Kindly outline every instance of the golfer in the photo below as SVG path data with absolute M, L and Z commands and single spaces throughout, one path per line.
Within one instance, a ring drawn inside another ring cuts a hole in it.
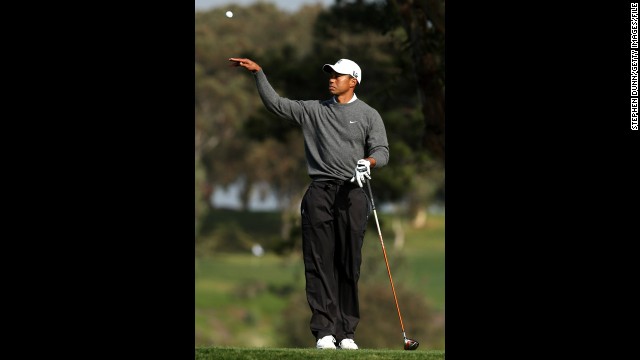
M 262 68 L 252 60 L 244 58 L 230 58 L 232 65 L 243 67 L 252 72 L 255 78 L 259 95 L 268 110 L 279 117 L 293 121 L 302 128 L 308 173 L 312 181 L 303 198 L 301 206 L 303 257 L 305 266 L 306 294 L 311 311 L 310 330 L 315 338 L 317 349 L 359 349 L 354 340 L 359 318 L 358 283 L 362 258 L 361 253 L 368 217 L 371 211 L 369 201 L 362 187 L 364 182 L 371 178 L 371 168 L 379 168 L 387 164 L 389 157 L 388 143 L 385 128 L 379 113 L 356 96 L 355 89 L 362 81 L 362 71 L 356 63 L 348 59 L 340 59 L 334 64 L 325 64 L 321 69 L 328 74 L 328 90 L 333 96 L 327 100 L 291 100 L 279 96 L 271 86 Z

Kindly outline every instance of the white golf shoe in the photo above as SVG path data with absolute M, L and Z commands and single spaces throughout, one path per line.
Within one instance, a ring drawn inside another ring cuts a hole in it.
M 340 349 L 356 350 L 358 347 L 354 341 L 353 339 L 345 338 L 339 344 Z
M 335 338 L 331 335 L 327 335 L 317 340 L 316 348 L 321 349 L 336 349 L 335 342 L 336 342 Z

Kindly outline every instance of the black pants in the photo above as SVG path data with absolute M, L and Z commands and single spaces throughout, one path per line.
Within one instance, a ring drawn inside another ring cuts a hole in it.
M 306 295 L 312 314 L 309 327 L 316 339 L 329 335 L 334 335 L 338 342 L 345 338 L 354 338 L 354 334 L 360 318 L 357 285 L 360 273 L 362 246 L 370 209 L 369 201 L 363 189 L 347 181 L 323 182 L 314 180 L 309 187 L 303 198 L 301 207 L 302 223 L 303 253 L 306 283 Z

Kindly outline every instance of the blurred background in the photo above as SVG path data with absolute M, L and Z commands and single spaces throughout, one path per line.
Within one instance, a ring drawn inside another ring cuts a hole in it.
M 444 350 L 445 301 L 444 297 L 445 205 L 444 137 L 445 99 L 445 1 L 387 0 L 356 1 L 324 0 L 235 1 L 195 0 L 195 293 L 195 346 L 286 347 L 315 347 L 315 342 L 308 327 L 310 312 L 304 296 L 304 269 L 301 256 L 300 201 L 310 181 L 306 170 L 301 129 L 265 111 L 257 92 L 253 76 L 244 69 L 229 67 L 228 57 L 249 57 L 260 65 L 280 96 L 298 100 L 329 99 L 323 65 L 346 57 L 358 63 L 363 71 L 363 83 L 355 90 L 358 97 L 379 111 L 385 124 L 390 147 L 390 161 L 386 167 L 373 170 L 371 184 L 407 336 L 421 342 L 419 350 L 434 349 Z M 374 221 L 371 217 L 365 239 L 360 284 L 361 321 L 355 339 L 362 348 L 400 348 L 402 334 Z

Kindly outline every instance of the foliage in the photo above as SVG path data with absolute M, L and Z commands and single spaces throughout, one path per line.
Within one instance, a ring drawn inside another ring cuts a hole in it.
M 444 92 L 445 83 L 445 0 L 388 0 L 390 7 L 396 11 L 407 34 L 408 47 L 412 60 L 417 81 L 417 87 L 420 97 L 421 108 L 424 118 L 424 130 L 422 134 L 422 143 L 424 147 L 435 158 L 444 163 L 445 157 L 445 96 Z
M 312 347 L 314 343 L 308 325 L 310 311 L 304 299 L 304 266 L 299 249 L 284 256 L 278 255 L 272 250 L 266 250 L 264 256 L 256 257 L 245 250 L 240 253 L 214 253 L 207 257 L 199 255 L 196 259 L 196 346 L 218 345 L 251 347 L 256 346 L 290 346 L 290 332 L 299 333 L 306 347 Z M 426 227 L 419 229 L 407 228 L 404 245 L 400 247 L 393 235 L 393 222 L 406 220 L 390 214 L 378 214 L 407 335 L 420 341 L 420 349 L 445 349 L 442 336 L 444 316 L 444 215 L 430 214 Z M 391 338 L 400 341 L 399 323 L 374 221 L 370 219 L 363 246 L 360 285 L 362 301 L 370 302 L 373 308 L 361 303 L 362 321 L 355 337 L 363 340 L 373 315 L 385 317 L 375 327 L 385 325 L 396 333 Z M 217 224 L 235 223 L 255 240 L 260 235 L 270 238 L 279 226 L 277 213 L 258 213 L 215 210 Z M 285 314 L 286 307 L 291 307 L 289 315 Z M 413 316 L 417 316 L 422 320 L 414 321 Z M 255 226 L 245 228 L 249 222 Z M 371 291 L 380 293 L 370 296 Z M 392 342 L 390 348 L 398 346 Z
M 269 3 L 257 3 L 249 7 L 231 6 L 234 15 L 233 19 L 225 18 L 223 9 L 216 9 L 206 12 L 195 12 L 195 80 L 196 150 L 202 154 L 202 162 L 207 169 L 208 180 L 212 183 L 227 184 L 235 180 L 247 167 L 247 162 L 243 160 L 248 148 L 249 139 L 245 137 L 242 130 L 247 119 L 262 108 L 261 100 L 256 95 L 254 80 L 246 73 L 230 67 L 227 58 L 235 56 L 247 56 L 258 60 L 271 57 L 283 51 L 291 60 L 304 54 L 306 50 L 303 44 L 310 36 L 310 26 L 320 7 L 307 7 L 295 14 L 285 13 Z M 282 28 L 291 30 L 283 32 Z
M 209 211 L 209 205 L 207 200 L 200 194 L 208 193 L 207 189 L 206 174 L 201 162 L 196 157 L 195 166 L 194 176 L 195 184 L 195 202 L 194 200 L 195 208 L 195 234 L 199 234 L 204 223 L 204 219 Z
M 357 96 L 379 111 L 384 121 L 390 148 L 390 160 L 388 166 L 374 171 L 372 175 L 377 188 L 376 197 L 383 201 L 395 201 L 412 196 L 411 191 L 415 181 L 432 181 L 424 170 L 430 159 L 422 147 L 420 136 L 424 127 L 416 86 L 416 80 L 406 42 L 407 36 L 401 25 L 394 8 L 383 1 L 369 2 L 357 1 L 352 3 L 338 2 L 326 12 L 319 15 L 314 30 L 315 38 L 314 53 L 329 59 L 344 57 L 349 58 L 357 62 L 363 70 L 363 80 L 356 90 Z M 422 197 L 417 200 L 423 203 L 427 199 Z
M 444 164 L 438 154 L 426 145 L 423 135 L 426 131 L 425 92 L 418 87 L 422 80 L 415 54 L 415 29 L 408 27 L 395 1 L 338 1 L 326 11 L 319 6 L 308 6 L 293 14 L 281 11 L 269 2 L 261 2 L 245 7 L 237 5 L 195 13 L 195 121 L 197 186 L 196 197 L 200 199 L 196 214 L 198 221 L 205 222 L 211 218 L 201 204 L 208 203 L 215 188 L 242 179 L 244 184 L 242 199 L 246 209 L 250 192 L 256 183 L 267 182 L 276 193 L 284 212 L 281 223 L 279 249 L 284 252 L 295 248 L 294 231 L 299 202 L 309 181 L 301 132 L 297 125 L 279 119 L 264 109 L 256 90 L 253 76 L 242 69 L 229 67 L 227 59 L 232 56 L 250 57 L 261 65 L 275 90 L 283 97 L 303 100 L 328 98 L 326 75 L 321 70 L 322 65 L 344 57 L 358 62 L 363 70 L 363 82 L 356 90 L 357 96 L 378 110 L 384 120 L 390 147 L 390 162 L 386 167 L 373 170 L 374 195 L 379 202 L 392 201 L 407 204 L 406 210 L 412 216 L 425 209 L 434 196 L 444 192 Z M 444 37 L 437 34 L 425 33 L 426 44 L 420 51 L 436 59 L 434 86 L 444 90 Z M 201 230 L 210 226 L 196 226 L 196 242 L 203 236 Z M 235 16 L 231 19 L 224 16 L 225 10 L 232 10 Z M 441 100 L 429 98 L 436 108 Z
M 344 57 L 358 62 L 363 70 L 363 82 L 356 90 L 357 96 L 379 111 L 385 123 L 391 154 L 389 166 L 374 170 L 372 184 L 376 205 L 388 200 L 407 202 L 412 210 L 425 207 L 430 199 L 444 191 L 444 163 L 423 138 L 431 117 L 425 110 L 425 96 L 444 89 L 444 34 L 423 38 L 427 41 L 418 53 L 431 61 L 432 88 L 426 91 L 419 86 L 425 78 L 416 59 L 414 34 L 394 1 L 338 1 L 326 11 L 319 6 L 308 6 L 293 14 L 284 12 L 267 2 L 257 2 L 250 6 L 233 5 L 195 14 L 195 107 L 196 273 L 196 345 L 216 343 L 247 346 L 300 345 L 306 347 L 314 346 L 308 327 L 309 311 L 303 296 L 304 281 L 300 255 L 299 201 L 308 182 L 301 132 L 297 126 L 277 118 L 265 110 L 257 93 L 253 77 L 244 70 L 229 67 L 227 59 L 233 56 L 252 58 L 262 66 L 272 85 L 281 96 L 302 100 L 327 98 L 327 78 L 321 70 L 322 65 Z M 428 227 L 407 231 L 407 242 L 411 244 L 411 254 L 387 248 L 407 335 L 422 342 L 417 352 L 357 352 L 364 358 L 444 358 L 444 352 L 425 352 L 430 348 L 444 349 L 443 227 Z M 362 320 L 357 335 L 360 346 L 399 349 L 401 340 L 397 316 L 374 226 L 371 220 L 363 251 L 363 274 L 361 278 Z M 281 214 L 212 209 L 209 200 L 216 187 L 227 185 L 241 178 L 245 181 L 244 201 L 255 182 L 267 181 L 279 195 L 284 208 Z M 295 358 L 321 356 L 314 350 L 282 350 L 276 353 L 209 349 L 197 349 L 197 358 Z M 393 220 L 381 215 L 380 220 L 386 244 L 394 244 Z M 262 245 L 267 254 L 259 258 L 249 254 L 254 243 Z M 437 10 L 431 21 L 440 29 L 440 14 Z M 434 109 L 445 103 L 427 97 Z M 223 16 L 226 9 L 235 12 L 232 20 Z M 333 356 L 350 356 L 345 352 L 335 352 Z M 401 3 L 427 3 L 415 0 Z M 288 254 L 277 258 L 272 254 Z M 300 339 L 287 338 L 299 334 Z
M 390 286 L 374 285 L 360 286 L 359 291 L 361 320 L 356 331 L 356 342 L 361 348 L 376 349 L 390 349 L 397 348 L 402 345 L 401 327 L 395 306 L 395 302 Z M 401 310 L 407 336 L 418 340 L 424 348 L 444 348 L 444 318 L 437 319 L 438 315 L 430 309 L 423 297 L 402 287 L 396 287 L 396 294 L 401 302 Z M 309 329 L 310 312 L 304 293 L 293 296 L 282 314 L 284 320 L 279 330 L 285 337 L 285 343 L 281 346 L 290 347 L 309 347 L 313 341 L 313 337 Z
M 280 227 L 280 215 L 272 212 L 259 212 L 239 211 L 220 209 L 211 209 L 202 220 L 202 225 L 200 229 L 200 235 L 196 244 L 196 256 L 200 257 L 213 255 L 218 252 L 233 252 L 248 253 L 253 245 L 260 245 L 267 251 L 278 251 L 282 241 L 278 235 Z

